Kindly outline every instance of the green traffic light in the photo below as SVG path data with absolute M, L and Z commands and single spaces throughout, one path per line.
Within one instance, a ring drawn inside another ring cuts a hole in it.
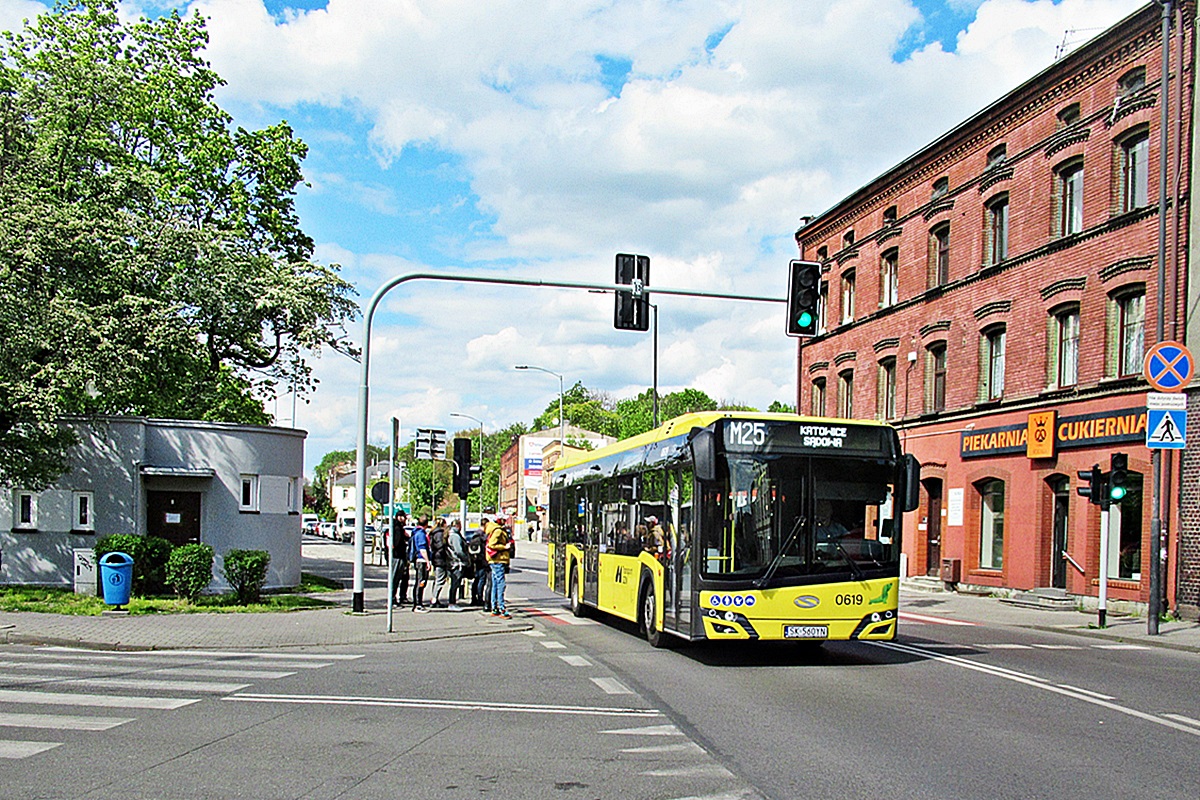
M 1115 486 L 1110 488 L 1110 498 L 1115 501 L 1120 501 L 1126 496 L 1127 492 L 1126 488 L 1122 486 Z
M 800 327 L 805 328 L 810 327 L 813 321 L 813 316 L 810 312 L 804 311 L 798 316 L 797 323 Z

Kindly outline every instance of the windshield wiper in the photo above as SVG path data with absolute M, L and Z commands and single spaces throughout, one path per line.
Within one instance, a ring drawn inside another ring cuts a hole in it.
M 837 548 L 846 560 L 853 575 L 858 580 L 862 580 L 864 575 L 862 568 L 857 564 L 850 554 L 838 540 L 834 540 Z
M 763 576 L 755 582 L 755 586 L 760 589 L 766 586 L 777 570 L 786 554 L 788 548 L 792 543 L 799 532 L 805 521 L 805 516 L 797 516 L 795 524 L 776 557 L 772 560 Z

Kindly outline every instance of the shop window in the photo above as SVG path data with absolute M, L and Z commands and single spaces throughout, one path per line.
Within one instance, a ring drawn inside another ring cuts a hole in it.
M 998 570 L 1003 568 L 1004 518 L 1005 484 L 1002 480 L 990 479 L 977 484 L 981 504 L 979 554 L 979 568 L 990 569 Z
M 1108 577 L 1121 580 L 1140 581 L 1142 569 L 1142 519 L 1143 475 L 1130 471 L 1127 480 L 1128 493 L 1120 503 L 1112 505 L 1109 510 Z

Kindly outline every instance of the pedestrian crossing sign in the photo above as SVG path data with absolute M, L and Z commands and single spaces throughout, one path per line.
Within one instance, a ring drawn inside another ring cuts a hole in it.
M 1157 449 L 1184 449 L 1186 438 L 1186 411 L 1175 409 L 1147 409 L 1146 448 Z

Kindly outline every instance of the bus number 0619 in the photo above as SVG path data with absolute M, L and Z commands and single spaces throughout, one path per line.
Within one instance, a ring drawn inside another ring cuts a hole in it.
M 838 605 L 862 605 L 864 601 L 864 596 L 861 594 L 838 594 L 835 598 L 835 603 Z
M 736 445 L 761 447 L 765 444 L 767 435 L 766 425 L 762 423 L 742 422 L 733 422 L 730 426 L 731 437 Z

